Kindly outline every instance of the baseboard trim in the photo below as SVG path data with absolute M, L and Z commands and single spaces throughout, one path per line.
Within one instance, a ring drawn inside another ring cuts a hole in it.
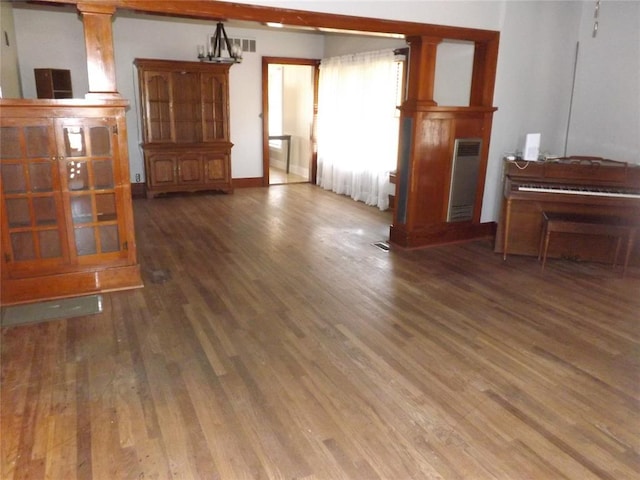
M 146 188 L 145 183 L 131 183 L 131 192 L 132 198 L 146 198 Z
M 252 188 L 261 187 L 265 186 L 263 177 L 255 177 L 253 178 L 241 178 L 233 179 L 232 184 L 233 188 Z M 131 183 L 131 192 L 132 198 L 146 198 L 146 183 Z
M 392 225 L 390 229 L 390 243 L 398 247 L 405 249 L 410 249 L 427 247 L 469 241 L 484 238 L 495 238 L 496 226 L 496 222 L 491 222 L 475 224 L 463 222 L 461 223 L 445 223 L 426 226 L 409 232 L 404 229 L 404 226 L 398 226 Z
M 261 187 L 265 186 L 263 177 L 255 177 L 251 178 L 233 178 L 232 184 L 234 188 L 250 188 Z

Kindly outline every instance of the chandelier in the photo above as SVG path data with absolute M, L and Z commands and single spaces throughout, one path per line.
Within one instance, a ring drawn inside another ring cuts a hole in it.
M 204 46 L 200 45 L 198 47 L 198 57 L 202 62 L 221 63 L 240 63 L 242 60 L 242 48 L 237 44 L 231 44 L 226 33 L 222 22 L 217 22 L 215 34 L 210 39 L 206 55 Z M 222 56 L 223 46 L 226 47 L 226 52 L 228 56 Z

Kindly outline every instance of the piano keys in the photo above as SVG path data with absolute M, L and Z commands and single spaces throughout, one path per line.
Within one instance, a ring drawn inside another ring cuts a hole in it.
M 570 157 L 544 161 L 531 162 L 508 160 L 504 161 L 504 200 L 495 245 L 495 251 L 503 253 L 504 258 L 509 254 L 538 256 L 543 211 L 569 213 L 623 216 L 640 226 L 640 165 L 593 157 Z M 567 235 L 554 241 L 554 247 L 549 252 L 550 257 L 561 257 L 581 260 L 609 262 L 616 239 L 606 237 L 578 236 Z M 637 245 L 632 255 L 631 265 L 640 263 L 640 249 Z
M 600 197 L 631 198 L 640 199 L 640 192 L 636 191 L 628 191 L 621 189 L 596 187 L 592 188 L 581 186 L 551 185 L 525 184 L 518 186 L 518 191 L 524 191 L 540 193 L 568 194 L 575 195 L 595 196 Z

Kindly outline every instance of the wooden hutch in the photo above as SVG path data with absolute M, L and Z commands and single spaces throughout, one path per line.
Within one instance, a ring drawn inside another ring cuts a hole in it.
M 152 197 L 161 193 L 206 190 L 232 191 L 230 158 L 232 145 L 229 133 L 229 71 L 231 64 L 200 62 L 192 62 L 149 59 L 137 59 L 133 62 L 137 65 L 142 112 L 143 148 L 145 163 L 147 197 Z

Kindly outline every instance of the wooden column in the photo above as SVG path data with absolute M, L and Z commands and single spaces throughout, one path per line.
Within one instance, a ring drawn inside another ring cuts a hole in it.
M 411 49 L 407 95 L 407 101 L 420 102 L 426 105 L 437 105 L 433 98 L 435 79 L 435 69 L 438 43 L 441 43 L 442 39 L 422 36 L 423 37 L 411 37 L 407 39 Z
M 475 42 L 470 99 L 470 106 L 492 107 L 493 101 L 493 96 L 495 80 L 499 41 L 497 37 L 489 41 L 481 42 Z
M 113 41 L 112 18 L 116 10 L 114 6 L 89 3 L 78 3 L 77 7 L 83 19 L 87 60 L 89 91 L 84 97 L 89 98 L 121 98 L 117 90 Z
M 469 106 L 439 106 L 434 98 L 437 49 L 443 38 L 428 36 L 408 37 L 410 56 L 407 99 L 401 106 L 400 135 L 394 215 L 394 219 L 390 229 L 390 241 L 396 245 L 408 248 L 459 241 L 490 235 L 493 226 L 480 224 L 484 182 L 491 128 L 493 91 L 497 53 L 497 37 L 475 41 L 475 48 Z M 456 139 L 474 139 L 481 148 L 481 157 L 471 220 L 448 221 L 447 213 L 449 209 L 451 177 L 453 169 L 453 158 Z

